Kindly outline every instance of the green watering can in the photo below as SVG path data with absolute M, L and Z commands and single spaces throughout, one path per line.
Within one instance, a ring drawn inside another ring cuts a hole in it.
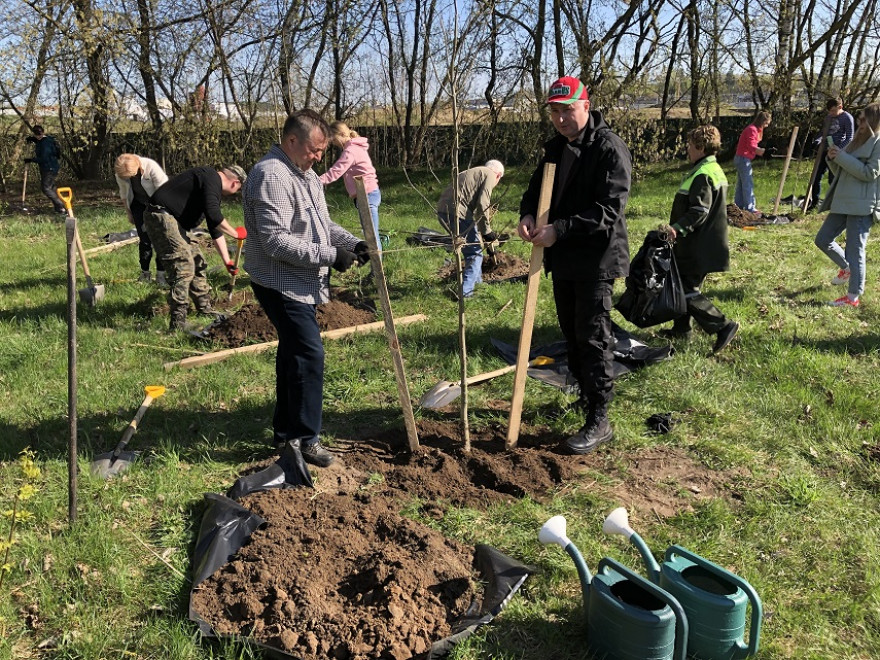
M 622 507 L 611 512 L 604 522 L 603 531 L 608 534 L 621 534 L 629 539 L 642 556 L 650 581 L 672 594 L 684 608 L 689 623 L 688 651 L 691 656 L 700 660 L 736 660 L 756 654 L 758 650 L 762 617 L 761 601 L 755 590 L 747 581 L 717 565 L 677 545 L 668 548 L 662 566 L 658 565 L 646 543 L 629 525 L 627 510 Z M 744 641 L 747 607 L 751 603 L 750 631 L 748 645 Z
M 574 561 L 580 578 L 585 610 L 587 614 L 588 646 L 592 653 L 607 660 L 685 660 L 687 651 L 688 623 L 685 611 L 675 598 L 667 592 L 610 558 L 604 558 L 599 562 L 597 574 L 592 577 L 579 549 L 566 537 L 566 519 L 562 516 L 555 516 L 546 522 L 539 532 L 539 540 L 545 544 L 555 543 L 561 546 Z

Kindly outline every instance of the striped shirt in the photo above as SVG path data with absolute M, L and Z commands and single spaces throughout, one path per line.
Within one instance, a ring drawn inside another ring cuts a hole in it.
M 330 268 L 337 258 L 337 246 L 351 251 L 360 240 L 331 220 L 325 201 L 324 190 L 317 174 L 311 169 L 303 171 L 290 160 L 276 143 L 250 171 L 243 192 L 244 223 L 249 235 L 245 245 L 245 269 L 253 281 L 262 286 L 278 291 L 286 298 L 303 303 L 317 305 L 328 301 Z

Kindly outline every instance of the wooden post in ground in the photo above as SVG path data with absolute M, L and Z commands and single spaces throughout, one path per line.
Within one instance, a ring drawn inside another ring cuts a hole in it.
M 517 444 L 520 430 L 525 384 L 527 373 L 540 277 L 543 264 L 544 247 L 533 245 L 531 255 L 525 302 L 517 358 L 508 430 L 506 441 L 506 449 L 513 449 Z M 538 215 L 536 219 L 536 229 L 547 225 L 556 167 L 554 163 L 545 163 L 538 207 Z
M 799 129 L 799 126 L 794 126 L 791 136 L 777 194 L 774 204 L 773 215 L 777 215 L 786 178 L 796 141 Z
M 357 206 L 365 239 L 369 248 L 370 262 L 383 313 L 386 335 L 391 351 L 400 402 L 404 418 L 410 450 L 417 451 L 419 444 L 410 393 L 408 387 L 403 360 L 397 336 L 384 272 L 376 233 L 373 224 L 362 176 L 356 176 Z

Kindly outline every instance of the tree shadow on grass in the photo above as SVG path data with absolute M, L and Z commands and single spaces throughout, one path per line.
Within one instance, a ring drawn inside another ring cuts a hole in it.
M 831 352 L 855 356 L 876 353 L 880 350 L 880 335 L 873 333 L 862 335 L 852 335 L 848 337 L 840 337 L 825 339 L 813 339 L 797 337 L 793 340 L 795 344 L 803 345 L 822 352 Z
M 161 293 L 157 292 L 145 298 L 134 300 L 123 300 L 119 298 L 108 298 L 105 284 L 105 298 L 97 302 L 93 308 L 77 296 L 77 326 L 116 327 L 117 324 L 111 319 L 117 318 L 149 320 L 154 316 L 153 307 L 159 302 Z M 0 321 L 38 321 L 42 319 L 56 317 L 67 320 L 69 311 L 65 292 L 63 300 L 36 306 L 27 306 L 16 309 L 0 309 Z M 83 282 L 78 288 L 87 288 Z

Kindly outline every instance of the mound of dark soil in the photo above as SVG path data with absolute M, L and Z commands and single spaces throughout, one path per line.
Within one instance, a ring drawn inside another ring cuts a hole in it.
M 471 565 L 474 549 L 446 538 L 426 525 L 399 514 L 406 508 L 427 519 L 443 519 L 454 505 L 480 509 L 525 496 L 544 501 L 561 487 L 586 487 L 597 496 L 628 507 L 635 526 L 643 519 L 678 515 L 700 500 L 730 494 L 739 473 L 710 470 L 681 449 L 659 446 L 622 455 L 610 449 L 586 456 L 570 456 L 562 450 L 558 439 L 544 432 L 522 435 L 517 449 L 505 451 L 505 429 L 498 427 L 471 431 L 472 451 L 464 453 L 456 421 L 419 420 L 420 448 L 414 452 L 402 451 L 407 439 L 404 429 L 380 430 L 352 428 L 333 448 L 339 459 L 328 468 L 314 471 L 317 488 L 255 493 L 241 503 L 268 521 L 234 559 L 198 587 L 193 595 L 193 608 L 221 634 L 245 635 L 304 660 L 332 658 L 355 660 L 388 658 L 398 660 L 423 657 L 431 644 L 449 635 L 451 622 L 464 614 L 478 594 Z M 494 542 L 476 530 L 476 542 Z M 274 458 L 252 468 L 257 471 L 272 462 Z
M 206 338 L 231 348 L 253 343 L 269 342 L 277 339 L 277 333 L 259 303 L 249 302 L 242 306 L 239 310 L 224 321 L 211 326 L 205 333 Z M 376 320 L 375 309 L 370 301 L 359 299 L 340 290 L 333 290 L 334 299 L 317 307 L 317 320 L 322 331 L 343 328 L 370 323 Z
M 489 283 L 504 281 L 527 276 L 529 269 L 529 263 L 513 255 L 498 251 L 496 255 L 496 264 L 485 254 L 482 266 L 482 276 L 484 282 Z M 455 264 L 451 263 L 442 267 L 438 274 L 442 280 L 455 280 Z

